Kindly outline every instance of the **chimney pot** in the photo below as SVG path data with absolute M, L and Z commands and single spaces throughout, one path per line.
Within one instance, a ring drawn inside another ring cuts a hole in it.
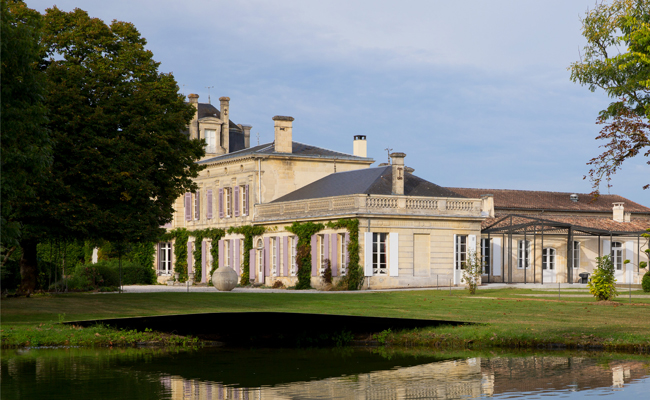
M 367 156 L 367 145 L 366 136 L 364 135 L 356 135 L 354 136 L 353 145 L 353 154 L 354 156 L 366 158 Z
M 222 122 L 222 128 L 221 132 L 222 138 L 221 142 L 223 146 L 224 153 L 227 154 L 230 152 L 229 140 L 230 134 L 230 130 L 229 121 L 230 123 L 229 114 L 229 105 L 230 97 L 220 97 L 220 111 Z
M 624 202 L 617 202 L 613 204 L 613 220 L 617 222 L 625 222 Z
M 292 153 L 292 123 L 294 120 L 294 118 L 289 116 L 275 116 L 272 118 L 274 122 L 275 144 L 275 152 L 280 153 Z
M 250 148 L 250 132 L 252 128 L 252 126 L 248 125 L 241 125 L 242 130 L 244 134 L 244 147 L 246 148 Z
M 392 161 L 392 185 L 393 189 L 392 191 L 394 195 L 404 195 L 404 184 L 405 178 L 404 163 L 405 153 L 397 152 L 390 154 Z

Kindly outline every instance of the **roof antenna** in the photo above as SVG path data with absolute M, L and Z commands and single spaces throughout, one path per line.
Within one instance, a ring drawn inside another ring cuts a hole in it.
M 388 163 L 390 166 L 390 152 L 394 149 L 390 148 L 385 148 L 387 149 L 383 149 L 387 151 L 388 155 Z
M 259 133 L 260 132 L 256 133 L 257 141 L 257 145 L 259 145 Z
M 183 96 L 185 96 L 184 89 L 186 85 L 184 83 L 182 86 L 182 92 Z
M 211 104 L 210 93 L 210 89 L 215 87 L 213 86 L 210 86 L 206 87 L 208 90 L 209 95 L 208 96 L 208 103 Z

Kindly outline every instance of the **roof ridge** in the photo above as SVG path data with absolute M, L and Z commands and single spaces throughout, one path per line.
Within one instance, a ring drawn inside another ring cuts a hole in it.
M 458 187 L 445 187 L 451 190 L 455 189 L 480 190 L 484 190 L 488 191 L 491 190 L 496 191 L 523 192 L 532 192 L 545 193 L 566 194 L 591 195 L 591 193 L 571 192 L 566 192 L 543 190 L 521 189 L 506 189 L 484 188 L 480 188 Z M 600 194 L 599 197 L 606 196 L 615 196 L 622 197 L 621 195 L 615 194 Z
M 341 154 L 349 157 L 352 156 L 352 157 L 365 158 L 357 156 L 353 154 L 345 153 L 327 148 L 310 144 L 308 144 L 297 141 L 292 140 L 293 143 L 302 144 L 300 145 L 315 147 L 335 153 Z M 365 157 L 366 158 L 368 158 L 369 157 Z

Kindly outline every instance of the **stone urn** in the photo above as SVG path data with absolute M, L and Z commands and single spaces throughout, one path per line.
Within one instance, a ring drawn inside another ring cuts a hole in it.
M 230 291 L 235 288 L 238 282 L 238 276 L 236 272 L 231 267 L 222 266 L 215 271 L 212 276 L 212 280 L 213 284 L 217 290 L 222 291 Z

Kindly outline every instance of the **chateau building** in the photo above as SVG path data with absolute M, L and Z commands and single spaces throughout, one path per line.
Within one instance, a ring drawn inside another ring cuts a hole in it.
M 352 155 L 294 141 L 292 117 L 274 116 L 274 142 L 250 147 L 250 126 L 234 124 L 229 117 L 229 97 L 220 97 L 220 109 L 198 101 L 198 95 L 190 94 L 188 99 L 197 111 L 187 131 L 188 137 L 206 139 L 206 156 L 198 162 L 206 167 L 195 180 L 199 188 L 195 193 L 187 193 L 176 201 L 174 217 L 167 229 L 184 228 L 190 231 L 208 228 L 226 228 L 250 225 L 265 227 L 265 233 L 255 237 L 250 254 L 250 281 L 270 286 L 279 281 L 291 287 L 297 282 L 297 236 L 285 229 L 295 221 L 323 223 L 356 218 L 359 222 L 359 259 L 364 271 L 364 288 L 424 287 L 462 284 L 462 267 L 471 252 L 482 252 L 485 264 L 483 282 L 575 282 L 579 272 L 592 272 L 597 254 L 630 255 L 638 260 L 647 244 L 639 235 L 643 229 L 650 227 L 650 209 L 624 199 L 603 196 L 594 204 L 583 194 L 576 203 L 569 195 L 546 192 L 506 191 L 479 189 L 444 188 L 414 175 L 414 170 L 405 166 L 405 153 L 391 153 L 391 163 L 370 167 L 375 161 L 367 156 L 366 135 L 354 135 Z M 326 228 L 311 237 L 312 286 L 318 287 L 327 264 L 331 266 L 334 281 L 347 273 L 349 233 L 346 229 Z M 188 273 L 196 270 L 192 254 L 195 246 L 201 246 L 201 275 L 194 279 L 204 283 L 209 281 L 211 246 L 219 246 L 218 266 L 230 266 L 241 276 L 244 257 L 243 235 L 228 233 L 216 244 L 207 239 L 197 244 L 191 235 L 188 245 Z M 159 243 L 155 263 L 161 283 L 173 277 L 174 256 L 172 243 Z M 538 235 L 542 226 L 546 227 L 544 243 L 538 250 L 537 236 L 532 243 L 529 230 Z M 567 248 L 560 243 L 568 237 L 580 243 L 568 250 L 572 264 L 567 268 Z M 605 215 L 607 201 L 626 204 L 615 207 L 613 219 Z M 638 281 L 638 273 L 619 277 L 626 281 Z M 580 225 L 570 218 L 580 218 Z

